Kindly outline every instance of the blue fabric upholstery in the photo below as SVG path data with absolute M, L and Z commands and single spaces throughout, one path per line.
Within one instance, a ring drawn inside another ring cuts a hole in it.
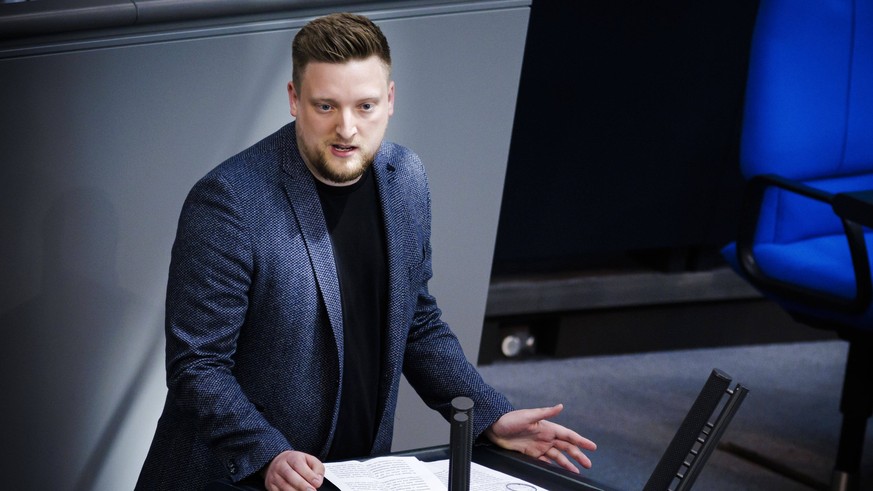
M 745 177 L 772 174 L 830 193 L 873 189 L 873 0 L 762 0 L 757 18 L 750 61 L 741 146 L 741 169 Z M 779 280 L 844 298 L 852 298 L 856 292 L 854 273 L 843 225 L 828 203 L 814 200 L 785 189 L 770 187 L 765 193 L 759 207 L 755 232 L 754 256 L 762 273 Z M 860 329 L 873 329 L 873 314 L 838 317 Z M 726 258 L 736 269 L 742 270 L 737 257 L 735 243 L 722 250 Z M 765 291 L 789 308 L 808 310 L 779 296 L 777 292 Z
M 743 207 L 738 241 L 724 248 L 723 255 L 733 267 L 798 320 L 816 327 L 835 330 L 850 343 L 840 408 L 843 418 L 831 489 L 859 489 L 859 470 L 867 421 L 873 412 L 873 282 L 870 278 L 870 258 L 873 253 L 873 232 L 837 215 L 833 205 L 847 214 L 838 193 L 873 190 L 873 0 L 761 0 L 752 43 L 741 142 L 741 169 L 749 184 Z M 853 219 L 873 223 L 873 212 L 862 206 L 860 218 L 852 211 Z
M 746 96 L 741 162 L 743 173 L 748 176 L 773 172 L 801 181 L 829 176 L 845 176 L 873 172 L 873 75 L 873 3 L 868 0 L 762 0 L 755 29 Z

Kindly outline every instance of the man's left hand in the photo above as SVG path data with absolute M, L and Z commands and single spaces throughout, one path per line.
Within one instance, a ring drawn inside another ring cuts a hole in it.
M 582 450 L 592 451 L 596 450 L 596 444 L 565 427 L 546 420 L 559 414 L 563 409 L 563 405 L 559 404 L 554 407 L 516 410 L 505 414 L 501 417 L 485 431 L 485 435 L 493 442 L 502 448 L 517 451 L 545 462 L 554 463 L 579 474 L 579 469 L 568 459 L 567 454 L 586 469 L 591 467 L 592 463 Z

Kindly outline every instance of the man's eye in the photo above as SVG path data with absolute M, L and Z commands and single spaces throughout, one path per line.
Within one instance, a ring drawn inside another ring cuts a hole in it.
M 318 106 L 317 104 L 317 109 L 323 112 L 326 112 L 331 110 L 331 106 L 327 104 L 319 104 Z
M 361 105 L 362 110 L 366 111 L 370 111 L 375 107 L 374 104 L 370 103 L 365 103 Z

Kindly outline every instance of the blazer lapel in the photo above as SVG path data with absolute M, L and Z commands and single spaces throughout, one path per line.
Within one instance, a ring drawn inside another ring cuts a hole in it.
M 294 131 L 288 131 L 286 139 L 281 146 L 282 157 L 283 183 L 297 223 L 303 237 L 323 302 L 325 306 L 337 346 L 340 374 L 342 374 L 344 356 L 343 343 L 343 325 L 341 300 L 338 277 L 336 269 L 332 246 L 314 180 L 298 152 Z

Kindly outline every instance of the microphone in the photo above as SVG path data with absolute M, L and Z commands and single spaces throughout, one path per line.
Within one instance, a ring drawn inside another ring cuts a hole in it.
M 448 491 L 470 491 L 470 479 L 472 451 L 473 402 L 471 398 L 460 396 L 452 400 L 452 412 L 450 420 L 450 448 L 449 471 L 449 484 Z

